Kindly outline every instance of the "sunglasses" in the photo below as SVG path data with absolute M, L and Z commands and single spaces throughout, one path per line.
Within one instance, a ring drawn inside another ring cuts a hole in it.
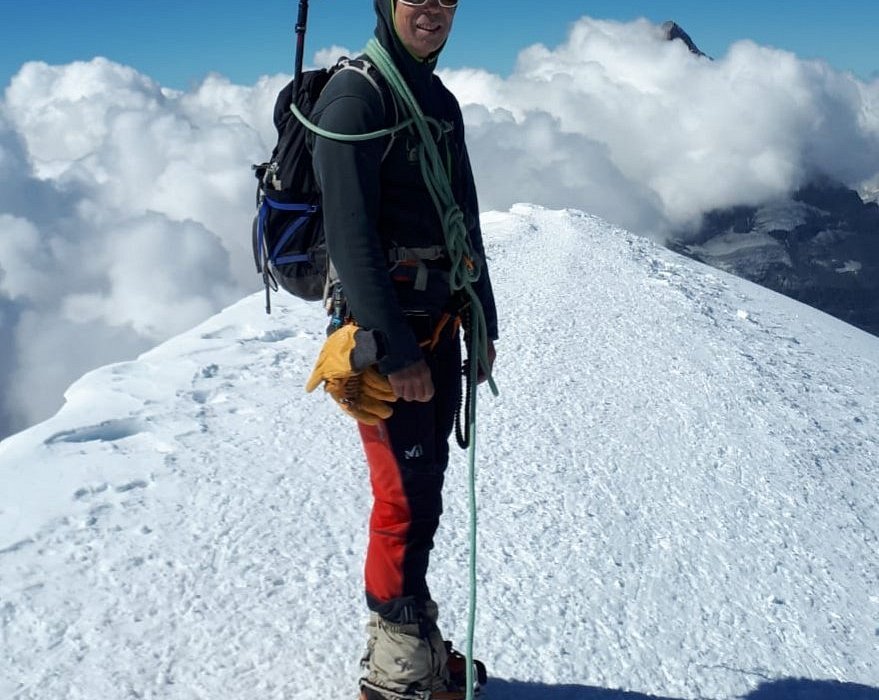
M 428 4 L 428 0 L 397 0 L 402 4 L 414 7 L 420 7 Z M 458 0 L 438 0 L 438 4 L 442 7 L 447 9 L 456 8 L 458 4 Z

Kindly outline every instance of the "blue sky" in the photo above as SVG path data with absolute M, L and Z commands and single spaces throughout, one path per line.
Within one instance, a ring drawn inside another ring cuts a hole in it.
M 252 84 L 259 75 L 292 71 L 293 36 L 298 0 L 264 0 L 258 3 L 227 0 L 112 0 L 21 2 L 0 0 L 2 19 L 0 30 L 0 85 L 5 86 L 23 62 L 31 59 L 60 64 L 101 55 L 131 66 L 169 87 L 187 88 L 214 70 L 241 84 Z M 518 50 L 537 42 L 553 46 L 563 41 L 569 24 L 584 14 L 599 18 L 630 20 L 642 16 L 657 22 L 672 18 L 684 27 L 704 51 L 721 57 L 731 42 L 744 38 L 791 51 L 804 58 L 824 58 L 838 69 L 851 71 L 863 79 L 879 78 L 879 51 L 875 34 L 879 23 L 878 0 L 785 0 L 721 2 L 710 0 L 595 0 L 589 1 L 461 0 L 455 31 L 442 63 L 446 67 L 478 66 L 506 76 L 512 70 Z M 334 44 L 359 49 L 371 33 L 374 24 L 371 0 L 311 0 L 308 52 Z

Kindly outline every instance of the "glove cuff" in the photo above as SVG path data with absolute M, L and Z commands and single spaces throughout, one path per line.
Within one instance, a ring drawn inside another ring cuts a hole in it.
M 384 350 L 380 339 L 375 331 L 371 330 L 360 329 L 354 334 L 355 344 L 350 356 L 350 364 L 353 370 L 357 372 L 361 372 L 379 361 L 384 355 Z

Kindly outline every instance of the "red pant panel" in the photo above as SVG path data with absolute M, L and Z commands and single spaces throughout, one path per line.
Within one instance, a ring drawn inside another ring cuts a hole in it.
M 432 549 L 442 510 L 442 488 L 449 455 L 448 438 L 453 427 L 455 410 L 460 397 L 460 346 L 456 335 L 443 347 L 426 357 L 435 385 L 435 396 L 428 402 L 395 401 L 393 415 L 376 426 L 359 425 L 369 467 L 374 500 L 365 568 L 366 597 L 369 608 L 390 621 L 401 622 L 432 598 L 426 579 Z
M 406 550 L 408 532 L 411 521 L 411 514 L 402 481 L 401 472 L 388 438 L 384 423 L 372 426 L 360 423 L 359 427 L 369 467 L 374 499 L 370 522 L 370 536 L 366 559 L 365 580 L 367 593 L 379 601 L 389 601 L 403 595 L 403 567 Z

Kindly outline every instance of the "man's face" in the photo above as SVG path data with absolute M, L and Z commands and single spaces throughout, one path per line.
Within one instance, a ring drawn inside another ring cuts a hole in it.
M 428 0 L 425 4 L 418 6 L 410 6 L 397 1 L 394 16 L 397 33 L 403 43 L 411 53 L 420 58 L 426 58 L 438 50 L 446 40 L 450 32 L 456 8 L 444 8 L 435 0 Z

